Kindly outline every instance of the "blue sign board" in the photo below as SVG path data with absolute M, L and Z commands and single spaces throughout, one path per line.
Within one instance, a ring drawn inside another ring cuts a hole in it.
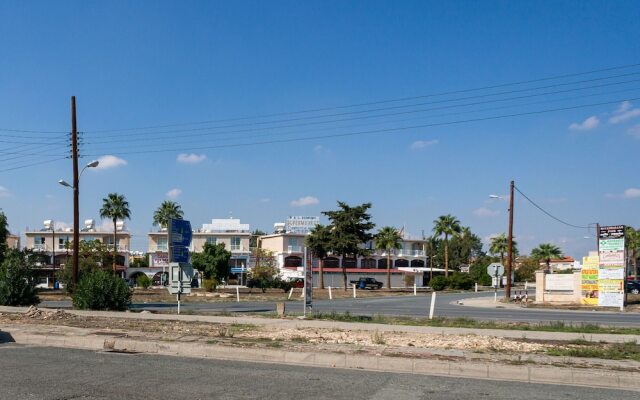
M 189 249 L 188 247 L 180 246 L 174 246 L 170 248 L 170 255 L 169 255 L 171 262 L 184 263 L 189 263 Z
M 168 242 L 169 240 L 169 245 L 182 246 L 190 246 L 192 238 L 192 231 L 190 221 L 184 220 L 174 219 L 170 219 L 169 222 L 168 232 L 170 236 Z

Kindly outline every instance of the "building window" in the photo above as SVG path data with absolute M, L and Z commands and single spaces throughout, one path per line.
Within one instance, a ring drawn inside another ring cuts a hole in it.
M 291 246 L 298 246 L 298 239 L 296 238 L 289 238 L 288 241 L 288 245 Z
M 168 238 L 166 237 L 158 237 L 157 240 L 157 250 L 163 251 L 167 251 L 168 249 Z
M 241 238 L 239 237 L 232 237 L 231 240 L 231 250 L 239 250 L 241 249 L 240 245 L 241 241 Z
M 83 236 L 81 240 L 82 241 L 87 242 L 91 242 L 95 240 L 96 238 L 92 236 Z
M 45 237 L 37 237 L 37 235 L 34 239 L 34 244 L 37 246 L 43 246 L 45 243 Z
M 206 236 L 206 243 L 210 244 L 211 245 L 216 245 L 217 243 L 217 238 L 212 236 L 208 236 L 207 238 Z
M 69 242 L 69 238 L 67 237 L 59 237 L 58 240 L 58 249 L 62 250 L 66 249 L 67 242 L 68 244 Z

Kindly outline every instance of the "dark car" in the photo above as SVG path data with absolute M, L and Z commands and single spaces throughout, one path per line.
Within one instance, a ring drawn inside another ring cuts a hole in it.
M 629 293 L 635 294 L 639 294 L 640 292 L 640 281 L 627 281 L 626 284 L 626 291 Z
M 289 281 L 290 284 L 295 288 L 304 288 L 304 279 L 302 278 L 291 278 Z

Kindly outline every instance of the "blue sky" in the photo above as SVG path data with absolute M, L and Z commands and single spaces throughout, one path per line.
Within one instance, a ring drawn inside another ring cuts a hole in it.
M 179 202 L 194 226 L 231 215 L 265 231 L 289 215 L 316 215 L 335 206 L 336 199 L 352 203 L 371 202 L 375 224 L 398 226 L 415 235 L 431 231 L 436 216 L 452 213 L 484 239 L 507 230 L 507 202 L 487 199 L 489 194 L 506 195 L 511 178 L 522 191 L 554 215 L 577 226 L 591 223 L 640 225 L 640 190 L 636 159 L 640 141 L 640 100 L 622 101 L 640 97 L 640 66 L 444 97 L 459 106 L 461 97 L 522 89 L 567 83 L 537 92 L 574 88 L 568 83 L 601 77 L 601 81 L 580 84 L 583 90 L 423 112 L 357 119 L 373 108 L 398 107 L 385 113 L 435 107 L 423 104 L 439 98 L 425 98 L 315 112 L 256 118 L 251 117 L 336 107 L 470 89 L 640 63 L 637 25 L 640 3 L 632 1 L 446 2 L 409 1 L 145 2 L 0 2 L 0 129 L 31 130 L 35 133 L 0 131 L 0 203 L 14 232 L 40 228 L 44 218 L 72 224 L 72 195 L 56 181 L 71 178 L 71 161 L 59 160 L 67 151 L 63 141 L 70 128 L 69 96 L 77 96 L 79 130 L 83 132 L 82 164 L 103 156 L 102 169 L 87 170 L 81 179 L 81 218 L 97 218 L 102 198 L 111 191 L 126 195 L 134 215 L 129 223 L 135 249 L 145 250 L 154 210 L 165 198 Z M 515 209 L 515 234 L 524 252 L 543 242 L 553 242 L 573 257 L 580 257 L 595 244 L 591 233 L 554 222 L 517 195 Z M 217 146 L 385 129 L 389 132 L 234 147 Z M 465 123 L 459 121 L 597 103 L 603 105 Z M 347 120 L 314 125 L 326 115 L 339 113 Z M 175 124 L 180 126 L 112 132 L 105 131 Z M 233 121 L 189 124 L 239 118 Z

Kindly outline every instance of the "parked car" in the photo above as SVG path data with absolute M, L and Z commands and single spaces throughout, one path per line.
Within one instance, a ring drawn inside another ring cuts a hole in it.
M 383 283 L 376 280 L 376 279 L 369 277 L 362 277 L 357 280 L 351 280 L 350 282 L 351 284 L 355 284 L 357 288 L 362 289 L 371 289 L 369 290 L 377 289 L 381 289 L 383 285 Z
M 635 294 L 639 294 L 640 292 L 640 281 L 627 281 L 626 284 L 626 291 L 629 293 Z

